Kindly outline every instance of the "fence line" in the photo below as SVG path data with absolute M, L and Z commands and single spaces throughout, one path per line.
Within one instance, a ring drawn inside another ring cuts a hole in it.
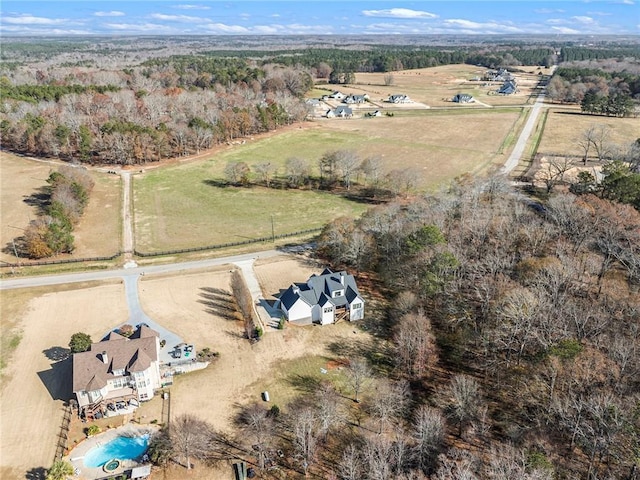
M 134 250 L 134 255 L 142 257 L 150 257 L 176 254 L 220 249 L 224 248 L 267 242 L 277 239 L 292 237 L 304 234 L 320 232 L 324 228 L 320 227 L 289 233 L 275 235 L 240 241 L 207 246 L 186 248 L 182 249 L 169 250 L 157 252 L 141 252 L 137 250 Z
M 119 252 L 111 256 L 97 257 L 93 257 L 74 259 L 46 260 L 48 261 L 26 261 L 22 263 L 13 263 L 3 262 L 1 266 L 4 267 L 22 267 L 35 266 L 52 265 L 59 264 L 80 263 L 85 262 L 106 261 L 113 260 L 117 258 L 122 255 L 122 252 Z
M 252 239 L 235 242 L 230 242 L 214 245 L 162 251 L 158 252 L 141 252 L 134 249 L 134 255 L 141 257 L 152 257 L 176 254 L 220 249 L 251 244 L 268 242 L 284 238 L 293 237 L 304 234 L 321 232 L 323 227 L 316 228 Z M 27 261 L 19 263 L 14 263 L 2 262 L 1 267 L 19 267 L 38 266 L 64 264 L 115 260 L 123 254 L 120 251 L 111 256 L 81 258 L 77 259 L 67 259 L 40 261 Z

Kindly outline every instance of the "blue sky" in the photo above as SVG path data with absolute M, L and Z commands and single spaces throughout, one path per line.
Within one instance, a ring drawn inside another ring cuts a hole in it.
M 619 34 L 640 35 L 640 0 L 553 0 L 549 1 L 491 0 L 433 0 L 392 2 L 384 0 L 355 1 L 319 0 L 294 1 L 156 0 L 105 1 L 99 0 L 47 0 L 43 1 L 3 0 L 0 6 L 0 35 L 112 35 L 190 35 L 341 34 L 588 34 L 596 35 Z

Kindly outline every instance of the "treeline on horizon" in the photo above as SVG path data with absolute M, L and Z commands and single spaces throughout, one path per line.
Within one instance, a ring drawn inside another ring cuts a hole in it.
M 6 68 L 0 67 L 0 137 L 3 147 L 14 152 L 92 163 L 138 164 L 197 153 L 213 146 L 303 120 L 309 112 L 303 98 L 316 82 L 340 83 L 353 82 L 355 72 L 392 71 L 461 63 L 480 65 L 490 68 L 554 64 L 563 58 L 592 56 L 596 63 L 602 54 L 617 55 L 618 71 L 605 71 L 597 67 L 586 70 L 573 64 L 562 67 L 549 85 L 550 98 L 562 102 L 581 103 L 585 98 L 590 99 L 584 111 L 588 113 L 625 116 L 635 108 L 634 98 L 640 93 L 640 76 L 626 69 L 635 60 L 620 60 L 620 55 L 640 55 L 640 47 L 563 47 L 558 58 L 556 47 L 504 45 L 447 48 L 382 45 L 366 49 L 318 48 L 299 50 L 212 52 L 205 54 L 177 54 L 162 58 L 142 59 L 134 66 L 86 67 L 91 58 L 77 57 L 78 66 L 69 66 L 79 50 L 74 47 L 60 65 L 18 65 L 14 62 Z M 94 51 L 96 55 L 106 47 L 97 45 Z M 68 48 L 67 42 L 59 42 L 57 48 Z

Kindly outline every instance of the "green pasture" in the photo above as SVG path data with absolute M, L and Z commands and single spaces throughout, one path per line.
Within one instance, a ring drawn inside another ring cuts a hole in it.
M 359 216 L 367 206 L 326 192 L 277 189 L 268 189 L 264 187 L 225 187 L 220 176 L 221 160 L 212 160 L 161 169 L 134 178 L 134 221 L 136 250 L 144 252 L 150 252 L 219 244 L 271 236 L 290 233 L 323 226 L 331 220 L 343 216 Z

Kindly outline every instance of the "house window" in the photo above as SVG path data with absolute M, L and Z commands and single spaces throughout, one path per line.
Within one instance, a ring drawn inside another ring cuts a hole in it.
M 147 400 L 148 398 L 148 394 L 144 393 L 141 393 L 140 396 L 140 400 Z
M 332 312 L 333 308 L 331 307 L 325 307 L 324 309 L 324 313 L 328 313 Z
M 361 309 L 362 307 L 362 303 L 355 303 L 352 305 L 352 309 Z
M 343 290 L 337 290 L 333 292 L 332 297 L 334 298 L 338 297 L 343 296 Z

